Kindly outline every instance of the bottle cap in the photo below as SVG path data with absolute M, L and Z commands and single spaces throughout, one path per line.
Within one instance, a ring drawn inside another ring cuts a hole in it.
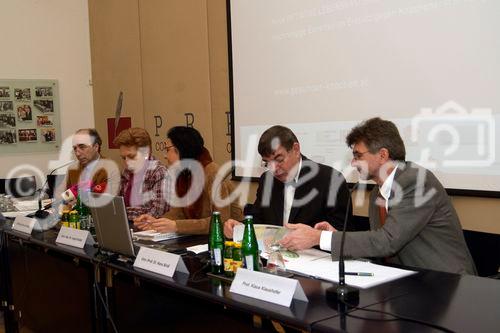
M 214 215 L 220 215 L 220 212 L 219 211 L 215 211 L 211 214 Z
M 235 244 L 233 246 L 236 248 L 241 248 L 242 244 L 239 242 L 232 242 Z
M 234 244 L 234 242 L 232 241 L 225 241 L 225 246 L 233 246 Z
M 247 219 L 252 219 L 253 221 L 253 215 L 245 215 L 244 217 L 245 221 Z

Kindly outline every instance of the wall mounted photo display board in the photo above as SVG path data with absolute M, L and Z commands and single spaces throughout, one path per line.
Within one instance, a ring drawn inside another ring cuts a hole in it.
M 39 152 L 57 152 L 61 144 L 60 111 L 58 80 L 0 79 L 0 154 Z

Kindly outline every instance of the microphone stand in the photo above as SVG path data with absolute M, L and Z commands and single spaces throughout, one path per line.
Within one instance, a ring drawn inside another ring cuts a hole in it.
M 48 181 L 48 177 L 50 176 L 56 171 L 75 162 L 74 160 L 71 161 L 66 163 L 53 169 L 47 176 L 45 181 L 40 189 L 37 190 L 38 194 L 38 210 L 32 215 L 35 217 L 40 218 L 38 219 L 43 219 L 47 218 L 50 214 L 50 213 L 46 211 L 46 207 L 42 207 L 42 192 L 45 193 L 45 186 L 47 185 Z
M 345 303 L 339 303 L 338 308 L 337 308 L 340 313 L 339 319 L 340 323 L 340 327 L 342 331 L 343 332 L 347 332 L 347 324 L 346 320 L 347 314 L 347 307 Z
M 346 285 L 345 280 L 344 248 L 346 231 L 349 213 L 351 206 L 352 198 L 351 200 L 352 193 L 357 187 L 360 183 L 358 181 L 352 188 L 349 192 L 349 196 L 347 205 L 347 209 L 344 220 L 343 229 L 339 253 L 339 282 L 337 287 L 330 287 L 326 289 L 326 297 L 328 302 L 336 305 L 338 310 L 342 308 L 345 303 L 356 305 L 359 303 L 359 289 Z

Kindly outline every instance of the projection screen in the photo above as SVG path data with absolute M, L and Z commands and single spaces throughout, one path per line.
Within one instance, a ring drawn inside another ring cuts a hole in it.
M 499 137 L 500 101 L 500 19 L 500 1 L 488 0 L 469 1 L 353 0 L 228 0 L 231 107 L 233 115 L 233 157 L 237 162 L 234 177 L 258 177 L 262 172 L 257 147 L 258 138 L 265 129 L 276 123 L 290 127 L 298 136 L 303 154 L 309 158 L 341 170 L 350 182 L 356 181 L 358 176 L 350 167 L 352 153 L 345 143 L 346 133 L 362 120 L 376 116 L 395 121 L 407 148 L 407 159 L 432 169 L 447 189 L 467 190 L 471 194 L 500 192 Z

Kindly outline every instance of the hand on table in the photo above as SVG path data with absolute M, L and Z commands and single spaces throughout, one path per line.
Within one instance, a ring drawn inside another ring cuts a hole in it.
M 321 230 L 315 229 L 307 225 L 299 223 L 295 224 L 288 224 L 288 223 L 284 226 L 291 231 L 280 241 L 280 245 L 292 251 L 307 249 L 317 245 L 319 245 L 321 233 Z

